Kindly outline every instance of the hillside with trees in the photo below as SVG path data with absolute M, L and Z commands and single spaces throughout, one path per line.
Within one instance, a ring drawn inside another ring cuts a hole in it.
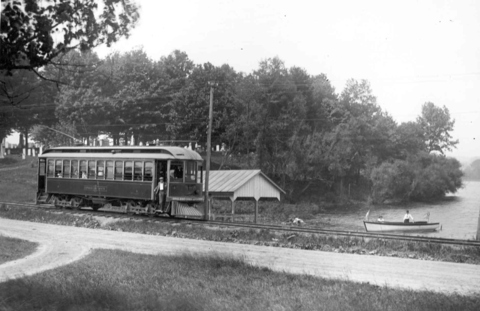
M 136 8 L 128 5 L 129 1 L 121 1 L 123 11 L 107 14 L 96 21 L 98 27 L 113 23 L 115 14 L 123 15 L 113 33 L 99 31 L 88 36 L 81 32 L 72 32 L 61 45 L 49 46 L 50 50 L 27 50 L 38 57 L 23 58 L 26 46 L 14 47 L 4 34 L 28 41 L 4 23 L 4 14 L 10 24 L 17 18 L 27 18 L 12 8 L 2 11 L 2 50 L 7 45 L 13 58 L 2 59 L 2 88 L 0 92 L 0 138 L 15 130 L 48 146 L 73 144 L 77 141 L 57 133 L 62 132 L 90 143 L 100 135 L 107 135 L 116 145 L 129 144 L 133 136 L 135 143 L 152 144 L 159 140 L 189 140 L 205 147 L 207 137 L 210 82 L 214 82 L 214 107 L 211 144 L 227 146 L 222 154 L 221 165 L 245 168 L 259 168 L 286 190 L 288 200 L 299 200 L 314 192 L 322 196 L 349 196 L 377 203 L 436 200 L 463 187 L 459 161 L 443 155 L 459 143 L 450 136 L 455 123 L 446 107 L 439 107 L 430 102 L 424 103 L 417 120 L 399 124 L 379 105 L 368 81 L 349 79 L 342 91 L 337 92 L 325 74 L 311 75 L 306 69 L 293 66 L 288 69 L 279 57 L 261 60 L 257 68 L 250 73 L 238 72 L 227 64 L 216 66 L 210 63 L 195 64 L 184 51 L 177 51 L 153 61 L 140 49 L 101 58 L 89 49 L 98 44 L 111 42 L 128 35 L 137 18 Z M 49 10 L 33 7 L 29 18 L 55 20 L 82 25 L 81 15 L 70 21 L 63 21 L 58 8 Z M 30 34 L 36 38 L 46 30 L 42 28 Z M 85 0 L 86 10 L 96 10 Z

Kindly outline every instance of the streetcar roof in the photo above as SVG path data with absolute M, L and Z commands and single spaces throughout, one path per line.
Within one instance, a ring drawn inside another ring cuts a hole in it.
M 106 146 L 100 147 L 77 146 L 73 147 L 58 147 L 45 150 L 39 157 L 52 158 L 64 157 L 67 158 L 134 158 L 162 159 L 196 160 L 199 161 L 203 161 L 202 157 L 196 152 L 185 148 L 174 146 Z

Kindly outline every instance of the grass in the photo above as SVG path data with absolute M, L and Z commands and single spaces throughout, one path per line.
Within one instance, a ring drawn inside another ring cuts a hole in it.
M 185 238 L 269 246 L 343 253 L 350 253 L 420 259 L 475 264 L 480 264 L 480 247 L 453 246 L 430 243 L 388 240 L 373 238 L 337 237 L 309 234 L 300 234 L 288 232 L 279 232 L 266 230 L 241 229 L 213 226 L 207 226 L 184 221 L 171 223 L 151 221 L 147 218 L 138 217 L 134 220 L 125 220 L 103 224 L 98 218 L 79 214 L 66 214 L 52 210 L 37 209 L 17 207 L 11 208 L 0 204 L 0 217 L 14 219 L 62 225 L 138 233 L 143 234 L 178 237 Z
M 240 258 L 231 258 L 216 256 L 205 257 L 192 254 L 176 256 L 163 256 L 143 255 L 113 250 L 96 250 L 92 254 L 78 262 L 50 271 L 0 284 L 0 310 L 16 310 L 278 310 L 480 310 L 480 296 L 465 297 L 456 294 L 448 295 L 425 291 L 417 291 L 394 289 L 372 285 L 274 272 L 266 268 L 253 267 Z
M 14 202 L 34 202 L 35 195 L 37 190 L 37 170 L 38 164 L 35 157 L 27 157 L 26 161 L 15 156 L 11 156 L 0 160 L 0 200 Z M 19 167 L 13 170 L 1 170 L 11 167 Z
M 19 239 L 2 236 L 0 236 L 0 264 L 22 258 L 34 252 L 39 244 Z

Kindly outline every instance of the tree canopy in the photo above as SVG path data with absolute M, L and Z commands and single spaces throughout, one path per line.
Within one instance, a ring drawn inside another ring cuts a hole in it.
M 35 70 L 52 62 L 55 57 L 74 49 L 85 51 L 104 43 L 109 46 L 120 38 L 129 36 L 131 30 L 135 25 L 139 17 L 136 5 L 128 0 L 104 0 L 100 2 L 95 0 L 46 0 L 42 1 L 30 0 L 14 0 L 10 1 L 2 1 L 0 43 L 0 70 L 4 70 L 9 74 L 14 70 L 24 69 Z
M 142 49 L 121 53 L 113 53 L 102 59 L 94 53 L 72 51 L 53 62 L 77 63 L 81 65 L 70 69 L 68 74 L 53 63 L 44 67 L 43 73 L 47 79 L 62 79 L 63 85 L 35 99 L 53 109 L 37 122 L 53 129 L 90 142 L 101 134 L 111 138 L 115 145 L 128 144 L 132 136 L 136 143 L 151 144 L 159 140 L 179 140 L 196 142 L 205 147 L 208 128 L 208 113 L 210 97 L 210 82 L 214 82 L 212 144 L 225 146 L 222 163 L 229 165 L 228 161 L 245 168 L 259 168 L 278 182 L 290 197 L 311 189 L 317 187 L 344 195 L 347 189 L 362 187 L 370 194 L 373 202 L 420 200 L 431 200 L 454 192 L 460 187 L 462 174 L 458 162 L 437 152 L 454 148 L 456 143 L 450 136 L 454 123 L 445 107 L 439 108 L 432 103 L 425 104 L 417 120 L 399 124 L 379 105 L 369 82 L 365 80 L 348 79 L 344 89 L 337 93 L 325 74 L 312 76 L 304 68 L 289 67 L 278 57 L 262 60 L 257 69 L 248 74 L 238 72 L 227 64 L 216 66 L 210 63 L 196 64 L 182 51 L 177 50 L 157 60 L 151 60 Z M 22 122 L 36 139 L 46 144 L 70 144 L 75 141 L 28 122 Z
M 450 134 L 454 127 L 455 121 L 451 120 L 448 108 L 444 106 L 443 108 L 437 107 L 432 102 L 427 102 L 422 107 L 422 114 L 417 118 L 417 122 L 422 129 L 426 146 L 427 152 L 431 152 L 436 151 L 442 154 L 446 151 L 450 151 L 458 144 L 458 140 L 453 140 Z

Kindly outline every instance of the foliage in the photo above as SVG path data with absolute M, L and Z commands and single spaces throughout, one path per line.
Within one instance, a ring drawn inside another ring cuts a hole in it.
M 287 199 L 298 198 L 311 187 L 320 183 L 322 189 L 345 196 L 345 185 L 366 189 L 373 183 L 372 194 L 375 200 L 424 200 L 436 198 L 447 192 L 454 192 L 459 186 L 457 170 L 453 163 L 441 163 L 452 172 L 440 174 L 436 166 L 422 165 L 426 160 L 423 153 L 450 150 L 459 142 L 450 139 L 454 124 L 446 107 L 438 108 L 432 103 L 426 103 L 416 122 L 397 124 L 393 118 L 379 106 L 368 81 L 349 79 L 340 94 L 336 93 L 326 75 L 311 76 L 305 69 L 295 67 L 287 68 L 282 60 L 277 57 L 261 61 L 257 70 L 249 74 L 238 73 L 228 65 L 216 66 L 210 63 L 195 64 L 186 53 L 178 50 L 156 61 L 149 58 L 143 50 L 139 49 L 124 53 L 113 53 L 101 60 L 95 53 L 73 51 L 55 59 L 55 63 L 45 67 L 43 73 L 49 79 L 59 81 L 63 84 L 56 89 L 46 89 L 40 93 L 41 103 L 54 102 L 55 114 L 46 110 L 32 118 L 31 112 L 17 123 L 29 128 L 21 131 L 28 132 L 33 124 L 41 124 L 75 137 L 88 139 L 106 135 L 113 139 L 114 145 L 127 144 L 132 136 L 137 143 L 153 143 L 158 140 L 184 140 L 206 145 L 211 82 L 213 82 L 213 108 L 212 145 L 225 145 L 221 167 L 232 159 L 246 159 L 242 167 L 260 169 L 287 190 Z M 44 143 L 54 144 L 71 144 L 71 139 L 60 138 L 55 132 L 48 134 L 43 127 L 35 127 L 35 137 Z M 35 84 L 38 79 L 34 75 L 35 83 L 21 82 L 21 87 Z
M 410 155 L 417 154 L 423 151 L 427 151 L 425 145 L 424 132 L 421 126 L 416 122 L 407 122 L 401 124 L 397 127 L 396 134 L 394 141 L 395 145 L 394 150 L 397 158 L 405 160 L 409 154 Z
M 40 125 L 34 126 L 31 131 L 31 135 L 33 140 L 41 144 L 45 147 L 68 146 L 76 144 L 74 143 L 79 143 L 78 136 L 76 129 L 74 124 L 70 124 L 65 121 L 60 121 L 51 127 Z
M 19 69 L 35 70 L 52 62 L 54 58 L 61 54 L 77 48 L 83 52 L 104 43 L 108 46 L 122 37 L 128 37 L 131 30 L 135 25 L 138 19 L 138 8 L 130 0 L 104 0 L 100 2 L 92 0 L 76 0 L 60 1 L 48 0 L 42 1 L 28 0 L 22 1 L 14 0 L 12 1 L 2 1 L 0 46 L 0 70 L 5 70 L 9 73 Z
M 0 140 L 6 135 L 10 134 L 14 129 L 28 138 L 31 129 L 34 125 L 41 124 L 49 124 L 53 123 L 55 119 L 54 114 L 55 107 L 52 103 L 56 94 L 56 90 L 51 83 L 47 83 L 39 78 L 34 73 L 27 71 L 17 71 L 9 75 L 3 75 L 0 91 Z
M 373 203 L 382 203 L 386 200 L 403 201 L 415 200 L 418 201 L 429 201 L 442 198 L 448 193 L 454 193 L 463 186 L 461 178 L 463 174 L 460 168 L 460 164 L 455 158 L 449 158 L 439 155 L 422 153 L 418 155 L 409 157 L 405 160 L 396 160 L 392 163 L 386 162 L 374 169 L 371 174 L 372 188 L 372 197 Z
M 430 102 L 426 102 L 422 107 L 422 115 L 417 118 L 417 122 L 420 126 L 422 128 L 427 151 L 430 152 L 436 151 L 442 154 L 446 151 L 450 151 L 458 144 L 458 140 L 453 140 L 450 134 L 454 126 L 455 120 L 451 120 L 448 108 L 444 107 L 440 108 Z
M 372 203 L 382 203 L 386 200 L 403 201 L 407 201 L 411 192 L 412 184 L 415 178 L 414 173 L 410 168 L 409 163 L 404 160 L 396 160 L 392 163 L 388 162 L 383 162 L 380 166 L 373 169 L 371 174 L 372 188 Z
M 422 155 L 415 160 L 417 165 L 415 184 L 411 196 L 412 200 L 425 201 L 441 198 L 448 193 L 454 193 L 463 186 L 462 179 L 463 173 L 461 169 L 461 165 L 459 161 L 453 158 L 448 158 L 441 155 L 430 154 L 432 155 Z

